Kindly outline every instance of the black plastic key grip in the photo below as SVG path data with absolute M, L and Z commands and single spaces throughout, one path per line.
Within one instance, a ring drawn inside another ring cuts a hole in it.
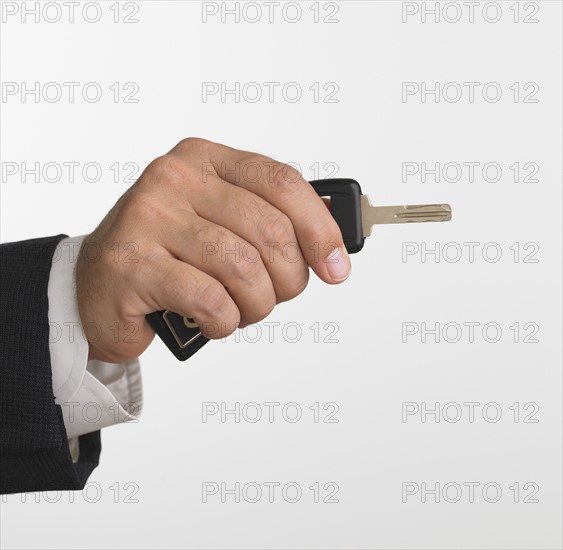
M 341 230 L 344 243 L 350 254 L 358 252 L 362 249 L 365 241 L 362 228 L 361 205 L 361 188 L 358 182 L 352 179 L 326 179 L 311 181 L 310 183 L 320 197 L 330 197 L 330 207 L 331 213 Z M 205 345 L 210 340 L 202 334 L 199 326 L 190 319 L 168 310 L 163 310 L 146 315 L 147 321 L 174 355 L 181 361 L 185 361 Z

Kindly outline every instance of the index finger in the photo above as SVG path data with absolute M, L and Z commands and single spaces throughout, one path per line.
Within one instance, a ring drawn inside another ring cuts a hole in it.
M 295 168 L 260 154 L 231 148 L 225 145 L 207 142 L 206 155 L 219 177 L 232 184 L 242 187 L 266 200 L 285 214 L 292 222 L 299 245 L 306 260 L 318 276 L 327 283 L 340 283 L 348 277 L 351 267 L 340 229 L 321 198 Z

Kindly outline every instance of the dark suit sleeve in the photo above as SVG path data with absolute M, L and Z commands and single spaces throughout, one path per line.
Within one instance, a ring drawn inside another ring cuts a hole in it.
M 80 454 L 78 462 L 72 462 L 60 405 L 55 404 L 53 392 L 49 345 L 48 296 L 48 283 L 52 263 L 58 242 L 66 236 L 56 236 L 0 245 L 0 493 L 76 489 L 83 488 L 89 475 L 98 464 L 101 447 L 99 431 L 79 437 Z

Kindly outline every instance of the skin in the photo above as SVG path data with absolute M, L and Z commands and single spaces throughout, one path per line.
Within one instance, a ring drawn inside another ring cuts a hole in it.
M 350 261 L 342 240 L 341 232 L 324 202 L 295 169 L 267 157 L 196 138 L 188 138 L 180 142 L 169 152 L 150 163 L 136 183 L 122 196 L 96 229 L 83 242 L 76 267 L 76 283 L 79 314 L 84 328 L 94 324 L 99 330 L 86 331 L 89 341 L 89 358 L 118 363 L 130 361 L 139 356 L 153 340 L 155 334 L 144 316 L 156 310 L 169 309 L 198 322 L 206 336 L 213 339 L 225 338 L 235 330 L 264 319 L 278 303 L 293 299 L 306 289 L 310 267 L 323 282 L 334 284 L 344 281 L 350 273 Z

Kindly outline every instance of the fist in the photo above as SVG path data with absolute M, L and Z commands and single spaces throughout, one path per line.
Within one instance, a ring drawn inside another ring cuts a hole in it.
M 295 169 L 265 156 L 235 149 L 200 139 L 190 138 L 182 141 L 169 152 L 150 163 L 139 179 L 118 201 L 96 229 L 84 240 L 76 267 L 76 281 L 78 308 L 83 327 L 94 322 L 99 328 L 95 339 L 89 339 L 89 358 L 116 363 L 129 361 L 139 356 L 156 335 L 145 319 L 145 315 L 157 310 L 168 309 L 195 320 L 209 339 L 225 338 L 235 330 L 264 319 L 277 304 L 298 296 L 307 286 L 310 267 L 326 284 L 340 283 L 349 276 L 350 263 L 339 228 L 325 203 Z

